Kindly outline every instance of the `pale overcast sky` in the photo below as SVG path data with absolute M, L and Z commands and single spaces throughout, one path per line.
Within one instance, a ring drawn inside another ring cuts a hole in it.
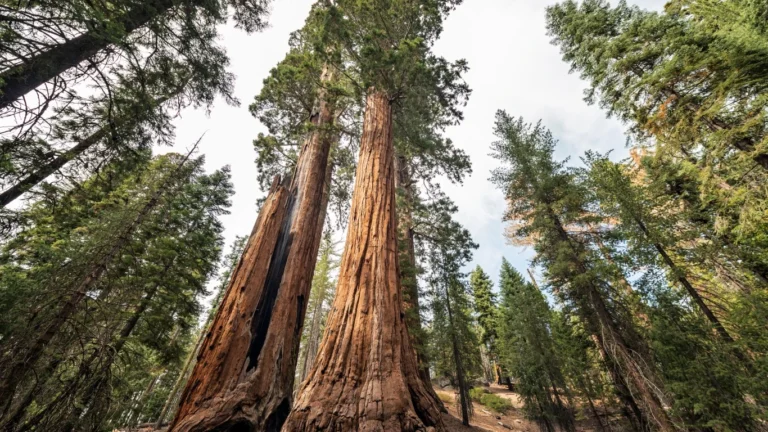
M 474 91 L 464 111 L 466 121 L 448 131 L 448 136 L 471 156 L 474 172 L 461 186 L 443 182 L 444 189 L 460 208 L 457 218 L 470 232 L 479 246 L 468 270 L 480 264 L 496 283 L 503 256 L 523 273 L 532 254 L 530 250 L 507 245 L 503 235 L 502 213 L 504 208 L 503 196 L 488 180 L 490 171 L 499 164 L 489 156 L 489 145 L 494 139 L 492 132 L 495 110 L 504 108 L 510 115 L 521 116 L 530 122 L 542 119 L 560 141 L 556 154 L 558 158 L 570 157 L 577 159 L 587 148 L 602 151 L 613 149 L 616 157 L 626 157 L 624 127 L 596 107 L 588 105 L 581 100 L 585 84 L 561 60 L 558 48 L 550 44 L 545 28 L 545 7 L 556 1 L 532 0 L 467 0 L 448 18 L 442 38 L 436 45 L 435 51 L 449 60 L 466 58 L 471 68 L 465 79 Z M 222 39 L 231 59 L 231 69 L 237 76 L 235 92 L 242 103 L 240 107 L 230 107 L 219 100 L 208 115 L 202 110 L 187 110 L 176 121 L 176 151 L 187 148 L 206 132 L 199 149 L 205 154 L 208 169 L 213 170 L 227 164 L 231 166 L 236 192 L 230 214 L 224 218 L 228 246 L 236 235 L 248 235 L 256 218 L 256 199 L 265 195 L 257 187 L 252 140 L 265 129 L 248 111 L 247 107 L 258 92 L 269 71 L 287 53 L 289 33 L 301 27 L 314 0 L 274 0 L 268 29 L 258 34 L 248 35 L 233 28 L 222 29 Z M 665 0 L 629 0 L 645 8 L 662 9 Z

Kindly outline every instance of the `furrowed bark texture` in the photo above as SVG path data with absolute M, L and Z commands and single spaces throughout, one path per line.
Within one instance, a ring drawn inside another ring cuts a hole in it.
M 656 429 L 664 432 L 677 430 L 655 390 L 657 379 L 652 372 L 642 367 L 642 360 L 636 358 L 639 352 L 620 332 L 617 325 L 606 308 L 604 301 L 596 290 L 592 289 L 588 294 L 591 305 L 594 309 L 591 313 L 587 312 L 588 325 L 594 334 L 600 334 L 599 341 L 607 355 L 609 366 L 626 378 L 626 382 L 631 385 L 634 392 L 630 392 L 635 402 L 642 405 L 643 415 L 649 423 L 653 423 Z M 623 383 L 619 382 L 619 377 L 611 375 L 616 386 L 623 387 Z
M 591 338 L 598 350 L 600 357 L 609 373 L 611 381 L 614 386 L 614 392 L 623 405 L 622 412 L 630 423 L 633 431 L 645 431 L 649 429 L 648 420 L 637 404 L 630 390 L 620 372 L 619 367 L 606 352 L 602 339 L 597 333 L 592 333 Z
M 276 247 L 288 200 L 288 189 L 276 181 L 273 185 L 268 197 L 262 208 L 244 252 L 236 268 L 210 330 L 203 343 L 197 362 L 183 393 L 178 411 L 170 430 L 176 431 L 189 430 L 207 430 L 205 425 L 215 422 L 225 426 L 230 421 L 233 427 L 238 421 L 257 414 L 246 410 L 251 407 L 244 400 L 249 394 L 248 388 L 251 380 L 244 381 L 250 359 L 248 353 L 252 338 L 251 329 L 264 293 L 268 267 Z
M 290 185 L 274 185 L 259 217 L 202 348 L 193 372 L 182 395 L 179 410 L 169 430 L 176 432 L 209 431 L 279 431 L 290 410 L 298 350 L 320 239 L 318 232 L 322 227 L 325 213 L 322 207 L 327 165 L 332 136 L 326 129 L 334 120 L 330 105 L 321 100 L 320 112 L 315 121 L 318 127 L 305 141 Z
M 410 341 L 403 311 L 398 262 L 392 134 L 392 110 L 388 95 L 370 88 L 367 98 L 360 152 L 345 249 L 341 264 L 336 297 L 327 321 L 324 337 L 312 370 L 302 386 L 295 406 L 284 427 L 283 431 L 414 431 L 442 429 L 439 409 L 430 395 L 426 384 L 420 379 L 416 359 Z

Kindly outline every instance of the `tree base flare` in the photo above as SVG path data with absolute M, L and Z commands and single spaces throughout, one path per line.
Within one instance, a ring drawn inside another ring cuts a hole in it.
M 392 143 L 392 114 L 390 102 L 386 94 L 370 90 L 367 100 L 360 154 L 345 250 L 340 268 L 337 294 L 327 320 L 326 330 L 315 362 L 301 389 L 294 408 L 282 431 L 431 431 L 444 429 L 439 408 L 427 384 L 420 378 L 415 352 L 410 342 L 403 307 L 402 289 L 399 278 L 395 202 L 394 151 Z

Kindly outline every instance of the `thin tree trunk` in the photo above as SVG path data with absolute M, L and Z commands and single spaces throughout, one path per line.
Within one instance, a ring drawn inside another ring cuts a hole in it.
M 676 430 L 669 417 L 661 401 L 650 386 L 655 385 L 657 381 L 652 371 L 642 370 L 637 361 L 634 357 L 647 351 L 633 342 L 638 337 L 626 338 L 607 307 L 601 293 L 593 281 L 583 281 L 577 289 L 579 307 L 591 333 L 598 336 L 598 341 L 603 347 L 606 358 L 620 368 L 621 372 L 625 374 L 639 396 L 648 419 L 653 422 L 660 431 L 664 432 Z M 562 242 L 570 247 L 573 255 L 572 259 L 577 268 L 578 274 L 587 274 L 588 270 L 579 255 L 578 249 L 573 243 L 571 238 L 565 230 L 556 214 L 550 208 L 549 215 Z M 623 330 L 635 333 L 630 325 Z
M 333 307 L 327 319 L 326 331 L 315 363 L 300 391 L 297 402 L 284 427 L 284 431 L 344 430 L 392 430 L 409 431 L 424 430 L 431 425 L 443 429 L 439 410 L 418 372 L 418 367 L 405 322 L 398 266 L 392 132 L 392 107 L 387 94 L 369 88 L 366 105 L 357 171 L 346 244 L 340 269 L 337 291 Z
M 145 389 L 136 405 L 136 411 L 138 416 L 135 421 L 132 418 L 129 425 L 137 424 L 141 424 L 144 419 L 141 413 L 145 407 L 148 397 L 153 393 L 157 383 L 161 380 L 165 373 L 165 370 L 163 372 L 153 377 L 148 384 L 147 388 Z
M 315 128 L 303 145 L 290 185 L 274 185 L 257 221 L 245 252 L 236 269 L 189 381 L 182 395 L 179 410 L 169 430 L 176 432 L 187 432 L 234 429 L 271 431 L 280 429 L 290 410 L 300 339 L 319 246 L 324 214 L 322 206 L 330 148 L 335 134 L 330 131 L 334 117 L 334 107 L 320 94 L 319 115 L 314 116 Z M 327 82 L 332 78 L 327 68 L 320 79 Z
M 618 367 L 612 359 L 608 356 L 600 336 L 594 333 L 590 336 L 597 349 L 601 359 L 604 363 L 614 385 L 615 394 L 623 404 L 622 412 L 629 422 L 635 431 L 646 431 L 648 422 L 644 414 L 640 409 L 624 379 L 618 371 Z
M 50 361 L 41 374 L 37 382 L 29 388 L 25 395 L 7 416 L 8 419 L 0 426 L 0 430 L 7 432 L 13 432 L 24 417 L 27 409 L 35 399 L 38 390 L 44 388 L 49 379 L 61 363 L 61 359 L 55 359 Z
M 431 386 L 431 382 L 429 370 L 429 362 L 424 354 L 423 342 L 420 337 L 422 333 L 418 284 L 415 272 L 417 268 L 415 253 L 412 207 L 415 198 L 414 183 L 408 162 L 404 156 L 396 154 L 394 159 L 396 172 L 395 181 L 395 188 L 401 190 L 407 202 L 398 220 L 398 226 L 400 233 L 400 238 L 406 243 L 400 247 L 404 249 L 406 264 L 408 271 L 404 275 L 401 271 L 401 280 L 404 290 L 404 301 L 407 325 L 411 331 L 412 343 L 416 351 L 417 360 L 419 365 L 419 374 L 426 383 Z
M 540 412 L 542 413 L 541 420 L 544 424 L 548 432 L 555 432 L 553 426 L 550 421 L 546 414 L 546 411 L 541 403 L 541 401 L 537 399 L 537 403 L 539 407 Z
M 99 280 L 108 267 L 130 240 L 132 235 L 141 225 L 155 207 L 159 204 L 162 197 L 167 192 L 166 187 L 188 159 L 195 146 L 178 165 L 173 173 L 168 176 L 156 190 L 131 223 L 120 233 L 115 242 L 90 268 L 89 272 L 73 291 L 53 318 L 39 336 L 35 337 L 30 346 L 23 355 L 17 355 L 17 360 L 12 362 L 6 370 L 0 385 L 0 394 L 12 396 L 24 375 L 24 371 L 34 365 L 44 350 L 67 320 L 75 313 L 79 304 L 86 296 L 88 292 Z
M 559 423 L 562 429 L 569 431 L 575 431 L 574 420 L 572 414 L 563 402 L 555 382 L 554 378 L 550 371 L 550 380 L 553 393 L 556 402 L 558 423 Z
M 713 233 L 713 237 L 721 242 L 723 246 L 734 252 L 738 258 L 742 260 L 742 266 L 756 279 L 763 285 L 768 285 L 768 265 L 760 259 L 756 259 L 750 254 L 746 254 L 728 232 L 720 233 L 714 232 L 713 222 L 707 217 L 700 216 L 690 220 L 703 231 L 707 231 Z M 687 211 L 696 210 L 701 210 L 698 203 L 686 195 L 682 193 L 682 188 L 670 188 L 668 194 L 682 201 Z M 680 181 L 684 181 L 687 186 L 698 187 L 695 183 L 681 177 Z
M 645 370 L 641 370 L 634 355 L 640 351 L 628 346 L 626 339 L 620 334 L 605 306 L 604 301 L 594 287 L 591 288 L 589 301 L 594 306 L 594 314 L 597 319 L 592 325 L 596 325 L 611 341 L 606 341 L 604 337 L 599 340 L 606 347 L 606 351 L 620 370 L 628 376 L 628 380 L 633 386 L 641 400 L 647 418 L 654 423 L 659 431 L 676 431 L 662 403 L 650 386 L 655 385 L 653 373 Z
M 108 29 L 103 28 L 90 30 L 31 58 L 24 62 L 0 73 L 0 110 L 5 108 L 31 91 L 99 53 L 111 44 L 119 41 L 107 34 Z M 154 0 L 147 4 L 143 3 L 139 6 L 132 9 L 124 15 L 113 19 L 114 28 L 122 28 L 125 36 L 137 29 L 144 26 L 157 17 L 167 12 L 174 4 L 174 0 Z
M 601 417 L 599 413 L 597 411 L 593 401 L 591 397 L 587 393 L 586 397 L 591 411 L 598 424 L 601 431 L 606 432 L 606 429 L 600 417 Z
M 726 342 L 733 343 L 734 340 L 727 331 L 722 324 L 684 274 L 677 266 L 660 243 L 654 241 L 645 223 L 640 219 L 635 216 L 635 222 L 646 237 L 650 240 L 657 251 L 674 276 L 681 284 L 710 322 L 712 323 L 716 330 Z M 740 359 L 745 360 L 741 354 Z
M 610 420 L 606 406 L 605 401 L 603 401 L 603 410 L 605 414 L 602 415 L 606 417 L 605 426 L 600 420 L 600 416 L 596 408 L 593 403 L 593 399 L 591 395 L 595 394 L 594 389 L 591 378 L 588 374 L 584 374 L 581 379 L 582 384 L 586 391 L 586 396 L 591 407 L 593 412 L 600 422 L 600 426 L 601 430 L 609 432 L 613 430 L 610 425 Z
M 640 319 L 641 322 L 644 327 L 650 327 L 650 320 L 647 314 L 643 309 L 645 309 L 644 305 L 630 283 L 629 283 L 621 269 L 617 266 L 615 261 L 609 250 L 605 245 L 599 235 L 592 236 L 593 237 L 604 259 L 616 269 L 618 282 L 625 294 L 632 302 L 636 302 L 640 310 L 638 311 L 634 311 Z
M 113 128 L 118 127 L 133 119 L 134 118 L 125 116 L 117 119 L 111 124 L 102 127 L 92 134 L 82 140 L 74 146 L 38 168 L 34 171 L 0 194 L 0 208 L 4 208 L 20 196 L 34 187 L 61 168 L 107 136 Z M 154 106 L 159 106 L 171 97 L 163 97 L 155 100 Z
M 155 428 L 160 429 L 164 420 L 167 416 L 171 406 L 182 386 L 186 383 L 190 369 L 197 357 L 205 337 L 210 328 L 210 325 L 206 325 L 206 327 L 202 329 L 198 337 L 195 345 L 192 351 L 188 355 L 183 367 L 157 419 Z
M 144 298 L 135 312 L 124 325 L 117 342 L 114 347 L 103 348 L 95 350 L 88 358 L 81 363 L 78 373 L 68 383 L 65 390 L 22 427 L 20 431 L 29 430 L 35 427 L 54 409 L 64 400 L 76 394 L 80 382 L 91 376 L 95 376 L 94 380 L 83 393 L 86 401 L 74 405 L 73 411 L 69 415 L 59 426 L 60 430 L 73 430 L 75 423 L 92 399 L 99 386 L 103 381 L 103 376 L 124 345 L 126 340 L 133 330 L 139 319 L 144 312 L 157 288 L 157 286 L 148 292 L 149 299 Z M 110 350 L 109 357 L 100 368 L 99 372 L 91 372 L 90 367 L 105 350 Z M 171 266 L 166 266 L 165 271 Z
M 300 380 L 303 382 L 311 368 L 319 348 L 321 334 L 320 329 L 322 316 L 322 302 L 325 300 L 318 298 L 318 303 L 311 313 L 312 320 L 311 325 L 307 339 L 307 344 L 304 362 L 300 376 Z
M 461 405 L 462 423 L 465 426 L 469 426 L 470 414 L 471 410 L 469 396 L 469 390 L 465 378 L 462 357 L 459 349 L 459 345 L 454 324 L 450 299 L 450 295 L 448 285 L 445 288 L 446 303 L 452 340 L 452 351 L 456 368 L 456 373 L 458 384 L 460 407 Z
M 561 375 L 559 369 L 554 372 L 549 364 L 547 367 L 547 373 L 557 405 L 558 412 L 557 414 L 558 422 L 562 428 L 570 431 L 575 429 L 573 414 L 570 410 L 571 403 L 572 403 L 570 395 L 566 386 L 563 384 L 569 404 L 567 409 L 563 403 L 557 388 L 557 383 L 563 381 L 556 378 Z M 533 285 L 536 290 L 540 291 L 540 288 L 531 269 L 527 267 L 527 271 Z M 540 344 L 536 344 L 537 349 L 542 358 L 548 358 L 547 353 L 545 352 Z M 547 333 L 547 328 L 542 330 Z
M 323 315 L 322 309 L 326 299 L 325 286 L 323 293 L 318 296 L 315 306 L 311 313 L 311 322 L 309 332 L 306 343 L 307 343 L 304 362 L 300 378 L 303 383 L 310 370 L 319 349 L 320 339 L 322 335 L 321 330 Z
M 61 425 L 59 430 L 63 432 L 71 432 L 76 426 L 83 412 L 88 408 L 96 395 L 107 379 L 108 372 L 130 336 L 156 294 L 160 287 L 159 284 L 155 284 L 152 288 L 148 290 L 136 309 L 120 331 L 118 338 L 114 346 L 105 348 L 108 352 L 106 357 L 96 372 L 92 374 L 93 380 L 89 386 L 82 392 L 83 400 L 76 404 L 65 422 Z M 165 266 L 164 271 L 168 271 L 171 264 Z
M 494 381 L 493 376 L 493 371 L 491 361 L 489 357 L 488 349 L 485 344 L 481 343 L 480 348 L 481 365 L 483 372 L 483 377 L 485 381 L 489 384 Z

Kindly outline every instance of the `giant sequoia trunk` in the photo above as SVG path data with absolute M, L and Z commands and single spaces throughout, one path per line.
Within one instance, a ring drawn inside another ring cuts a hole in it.
M 5 108 L 29 92 L 92 57 L 109 46 L 113 41 L 105 28 L 90 30 L 66 41 L 28 59 L 22 63 L 0 73 L 0 109 Z M 123 15 L 114 19 L 114 28 L 121 28 L 126 35 L 143 26 L 170 9 L 174 4 L 174 0 L 154 0 L 133 8 Z
M 328 158 L 333 134 L 327 130 L 333 119 L 332 107 L 321 98 L 320 113 L 315 117 L 316 127 L 305 142 L 290 183 L 274 184 L 260 214 L 242 257 L 235 270 L 181 399 L 179 409 L 170 429 L 175 432 L 200 431 L 278 431 L 290 410 L 299 343 L 310 290 L 325 212 L 322 207 Z
M 284 431 L 345 431 L 360 430 L 413 431 L 442 426 L 439 410 L 418 372 L 418 367 L 404 317 L 398 267 L 392 132 L 392 106 L 385 93 L 371 89 L 367 97 L 360 151 L 346 243 L 340 269 L 336 298 L 327 320 L 324 337 L 312 370 L 302 386 L 295 406 L 284 427 Z

